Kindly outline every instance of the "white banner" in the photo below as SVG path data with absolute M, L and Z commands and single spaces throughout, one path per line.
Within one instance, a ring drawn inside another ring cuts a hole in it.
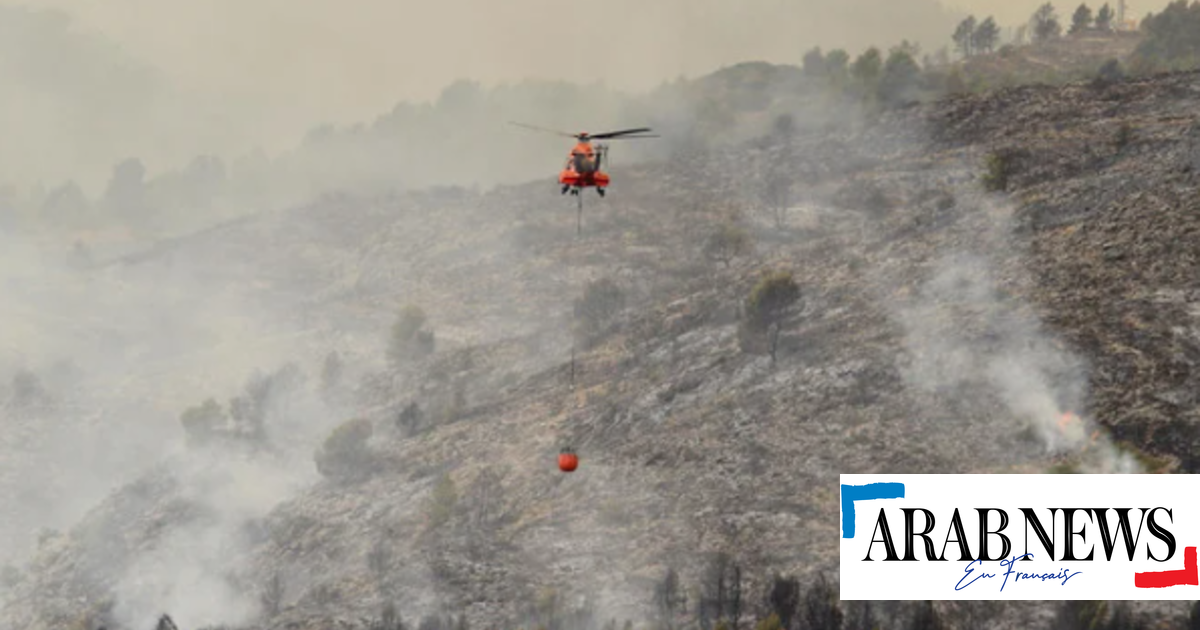
M 1200 543 L 1200 480 L 1194 475 L 841 475 L 841 597 L 845 600 L 1200 600 L 1196 550 Z

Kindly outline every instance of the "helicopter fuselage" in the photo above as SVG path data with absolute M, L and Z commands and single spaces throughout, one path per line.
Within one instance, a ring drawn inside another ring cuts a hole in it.
M 569 155 L 566 165 L 560 173 L 559 181 L 563 186 L 575 188 L 595 187 L 601 189 L 607 187 L 610 182 L 610 177 L 601 170 L 602 152 L 598 152 L 589 141 L 583 140 L 576 144 Z

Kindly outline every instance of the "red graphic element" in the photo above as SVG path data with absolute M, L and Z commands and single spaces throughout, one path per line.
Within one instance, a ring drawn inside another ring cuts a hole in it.
M 1197 547 L 1185 547 L 1185 568 L 1181 570 L 1155 572 L 1135 573 L 1135 586 L 1139 588 L 1163 588 L 1180 585 L 1200 585 L 1200 572 L 1198 572 Z

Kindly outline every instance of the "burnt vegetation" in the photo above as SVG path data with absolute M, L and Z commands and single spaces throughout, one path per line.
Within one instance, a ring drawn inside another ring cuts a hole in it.
M 694 487 L 796 455 L 774 450 L 781 425 L 804 419 L 816 437 L 842 430 L 820 415 L 827 409 L 863 408 L 854 428 L 885 442 L 894 418 L 871 416 L 894 391 L 896 377 L 873 350 L 888 343 L 886 327 L 855 292 L 880 250 L 901 258 L 906 233 L 950 231 L 972 211 L 979 188 L 995 199 L 1032 190 L 1039 203 L 1021 209 L 1022 228 L 1033 231 L 1044 281 L 1060 296 L 1039 305 L 1051 310 L 1072 299 L 1103 316 L 1080 325 L 1077 314 L 1055 316 L 1100 363 L 1098 406 L 1108 421 L 1130 404 L 1111 382 L 1151 377 L 1147 356 L 1170 356 L 1173 391 L 1137 400 L 1142 417 L 1117 423 L 1135 453 L 1174 454 L 1195 443 L 1196 431 L 1162 421 L 1191 403 L 1187 365 L 1194 350 L 1151 314 L 1093 301 L 1120 266 L 1109 264 L 1166 245 L 1132 239 L 1119 223 L 1097 219 L 1095 231 L 1070 229 L 1070 221 L 1126 202 L 1109 198 L 1062 202 L 1064 182 L 1173 141 L 1175 129 L 1122 119 L 1081 143 L 1061 149 L 1019 130 L 991 127 L 1005 108 L 1019 109 L 1071 142 L 1073 113 L 1056 115 L 1055 92 L 1040 88 L 976 96 L 1001 84 L 1086 79 L 1087 98 L 1107 99 L 1151 71 L 1195 66 L 1197 4 L 1178 2 L 1145 21 L 1135 56 L 1036 71 L 1019 64 L 1026 42 L 1004 42 L 994 18 L 964 20 L 953 33 L 954 49 L 925 53 L 911 42 L 861 52 L 808 50 L 795 89 L 903 128 L 932 122 L 948 145 L 978 142 L 961 173 L 941 178 L 932 159 L 903 162 L 904 173 L 879 176 L 893 157 L 857 155 L 840 139 L 814 146 L 810 120 L 758 113 L 766 133 L 735 149 L 759 167 L 744 191 L 689 189 L 684 197 L 656 206 L 645 182 L 738 179 L 716 149 L 676 145 L 678 161 L 631 180 L 628 206 L 597 214 L 594 240 L 565 245 L 573 230 L 544 217 L 524 224 L 514 240 L 520 264 L 488 250 L 488 265 L 506 272 L 476 280 L 446 304 L 409 305 L 395 313 L 390 292 L 372 296 L 388 309 L 367 333 L 379 370 L 363 368 L 361 358 L 331 351 L 316 363 L 323 417 L 349 418 L 304 447 L 322 481 L 314 495 L 280 508 L 271 550 L 330 569 L 327 582 L 293 583 L 287 571 L 273 565 L 256 591 L 262 623 L 252 629 L 293 627 L 301 609 L 348 615 L 370 600 L 373 617 L 341 626 L 377 630 L 468 630 L 470 619 L 536 630 L 912 630 L 997 627 L 1024 611 L 933 602 L 842 602 L 834 579 L 825 574 L 801 573 L 777 558 L 742 559 L 739 548 L 683 561 L 637 595 L 646 618 L 613 619 L 595 601 L 560 588 L 561 574 L 529 576 L 516 567 L 537 566 L 562 542 L 552 536 L 589 534 L 592 507 L 566 482 L 525 479 L 500 463 L 532 456 L 509 448 L 520 440 L 583 436 L 610 468 L 650 469 L 666 495 L 650 512 L 663 519 L 676 511 L 706 528 L 702 507 L 685 502 Z M 178 420 L 191 450 L 269 453 L 283 437 L 307 380 L 294 364 L 253 376 L 224 404 L 214 395 L 183 411 Z M 1074 39 L 1114 37 L 1112 8 L 1077 7 L 1065 26 L 1053 4 L 1038 8 L 1024 35 L 1041 55 Z M 155 212 L 154 183 L 138 160 L 118 163 L 99 206 L 126 222 Z M 1053 607 L 1055 629 L 1120 630 L 1147 627 L 1133 608 L 1118 602 L 1071 602 Z M 40 376 L 22 369 L 2 389 L 6 420 L 59 403 Z M 492 300 L 535 322 L 517 341 L 475 342 L 470 335 L 504 318 L 478 305 Z M 40 211 L 68 224 L 87 214 L 90 203 L 74 185 L 51 191 Z M 729 128 L 739 112 L 729 97 L 697 106 L 695 134 Z M 567 289 L 557 279 L 515 296 L 501 275 L 577 278 L 566 262 L 585 264 L 593 280 Z M 642 544 L 637 508 L 620 506 L 596 517 L 616 538 Z M 227 177 L 219 161 L 200 161 L 189 170 L 189 185 L 219 189 Z M 462 85 L 440 108 L 478 111 L 496 95 Z M 401 616 L 429 610 L 428 601 L 408 601 L 405 591 L 427 580 L 449 604 L 437 614 Z M 1188 256 L 1139 257 L 1141 274 L 1161 273 L 1170 259 L 1189 277 Z M 795 206 L 802 194 L 825 195 L 830 212 L 817 215 Z M 0 573 L 0 591 L 21 589 L 26 572 L 7 565 Z M 330 129 L 308 139 L 313 147 L 332 147 L 351 133 Z M 472 192 L 428 192 L 439 203 L 476 203 Z M 842 466 L 830 444 L 813 441 L 796 443 Z M 1171 154 L 1176 183 L 1187 181 L 1190 158 Z M 571 389 L 558 379 L 571 341 Z M 360 546 L 344 542 L 344 532 L 368 531 L 371 538 Z M 788 385 L 772 391 L 764 356 Z M 499 193 L 503 203 L 524 206 L 523 190 Z M 338 515 L 325 524 L 304 512 L 324 507 Z M 399 489 L 385 499 L 357 494 L 389 485 Z M 688 490 L 673 486 L 670 470 L 684 470 Z M 89 268 L 91 255 L 76 251 L 75 268 Z M 69 538 L 47 534 L 42 547 L 51 549 Z M 388 121 L 442 115 L 396 112 Z M 751 382 L 744 392 L 724 385 L 735 377 Z M 911 105 L 956 96 L 911 114 Z M 391 501 L 409 501 L 411 515 L 391 508 Z M 812 379 L 817 401 L 798 393 Z M 104 617 L 88 611 L 81 623 L 92 626 Z M 822 364 L 844 340 L 836 365 Z M 712 433 L 686 433 L 711 422 Z M 997 73 L 979 64 L 1010 64 Z M 853 221 L 853 239 L 838 231 Z M 1154 204 L 1184 206 L 1165 196 Z M 1200 627 L 1194 609 L 1186 627 Z

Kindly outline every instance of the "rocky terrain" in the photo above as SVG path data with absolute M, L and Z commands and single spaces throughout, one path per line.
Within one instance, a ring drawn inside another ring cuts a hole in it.
M 185 629 L 212 626 L 264 629 L 368 628 L 391 602 L 406 620 L 444 613 L 465 615 L 474 628 L 518 627 L 578 608 L 641 626 L 657 618 L 653 592 L 669 568 L 696 584 L 717 553 L 743 567 L 747 623 L 759 613 L 772 574 L 837 578 L 837 484 L 840 473 L 1101 472 L 1197 472 L 1196 363 L 1200 358 L 1197 257 L 1200 234 L 1200 72 L 1112 83 L 1017 88 L 894 111 L 858 125 L 752 143 L 728 152 L 681 151 L 670 162 L 616 171 L 608 198 L 587 197 L 582 236 L 575 237 L 575 205 L 546 180 L 476 194 L 456 191 L 378 198 L 335 197 L 215 230 L 88 272 L 102 278 L 164 278 L 187 271 L 270 305 L 281 336 L 308 339 L 294 353 L 306 373 L 318 374 L 325 351 L 341 352 L 352 376 L 325 389 L 292 394 L 306 413 L 321 412 L 320 430 L 292 431 L 285 412 L 272 413 L 266 450 L 226 444 L 192 447 L 117 491 L 70 530 L 49 539 L 8 588 L 0 626 L 32 630 L 149 623 L 166 611 Z M 801 290 L 774 360 L 739 327 L 744 300 L 764 270 L 790 270 Z M 367 450 L 353 452 L 357 476 L 317 476 L 312 457 L 331 428 L 351 416 L 370 420 Z M 420 304 L 438 341 L 434 355 L 394 365 L 385 362 L 388 329 L 404 304 Z M 626 296 L 620 313 L 588 340 L 572 340 L 573 307 L 588 281 L 610 278 Z M 709 237 L 725 223 L 742 227 L 755 247 L 727 266 L 704 255 Z M 977 627 L 1051 627 L 1051 607 L 1013 606 Z M 580 453 L 580 471 L 564 476 L 554 462 L 564 444 Z M 1158 619 L 1180 619 L 1186 609 L 1167 604 L 1142 611 Z M 1083 437 L 1063 417 L 1077 413 Z

